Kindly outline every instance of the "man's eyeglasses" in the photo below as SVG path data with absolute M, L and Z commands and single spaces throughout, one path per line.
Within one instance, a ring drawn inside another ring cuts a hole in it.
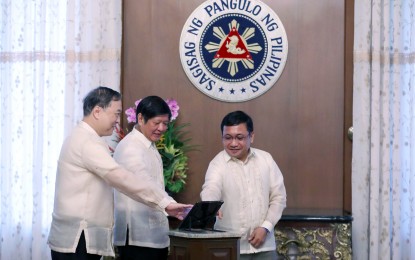
M 244 136 L 246 135 L 238 135 L 234 136 L 228 135 L 223 136 L 222 138 L 225 143 L 230 143 L 234 141 L 234 140 L 238 142 L 243 142 L 248 138 L 250 137 L 249 133 L 248 135 Z

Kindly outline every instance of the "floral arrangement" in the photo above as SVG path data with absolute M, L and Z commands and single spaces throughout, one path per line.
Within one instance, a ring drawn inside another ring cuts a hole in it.
M 185 153 L 195 149 L 195 147 L 188 144 L 191 139 L 185 137 L 188 132 L 184 131 L 184 128 L 190 124 L 176 124 L 176 120 L 179 114 L 179 110 L 180 108 L 176 100 L 172 99 L 165 100 L 169 107 L 172 115 L 171 120 L 168 125 L 168 129 L 167 130 L 156 144 L 156 146 L 161 156 L 163 164 L 163 173 L 166 190 L 173 193 L 177 193 L 183 190 L 186 183 L 188 164 L 188 157 Z M 136 123 L 136 107 L 142 99 L 135 101 L 135 106 L 124 110 L 127 117 L 127 121 L 129 124 Z M 117 130 L 118 138 L 120 140 L 126 135 L 121 131 Z

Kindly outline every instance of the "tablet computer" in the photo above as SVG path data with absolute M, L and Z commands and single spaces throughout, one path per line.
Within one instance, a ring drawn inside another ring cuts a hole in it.
M 222 201 L 200 201 L 195 204 L 191 209 L 187 215 L 180 224 L 178 228 L 180 230 L 194 231 L 203 230 L 220 231 L 218 230 L 214 230 L 213 227 L 216 220 L 216 216 L 218 211 L 224 202 Z

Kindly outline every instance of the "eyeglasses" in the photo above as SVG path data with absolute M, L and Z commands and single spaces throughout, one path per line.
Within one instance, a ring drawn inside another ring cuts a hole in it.
M 223 142 L 228 143 L 230 143 L 234 141 L 235 139 L 238 142 L 243 142 L 248 138 L 250 137 L 249 133 L 248 135 L 244 136 L 246 135 L 237 135 L 234 137 L 230 135 L 226 135 L 222 137 L 223 141 Z

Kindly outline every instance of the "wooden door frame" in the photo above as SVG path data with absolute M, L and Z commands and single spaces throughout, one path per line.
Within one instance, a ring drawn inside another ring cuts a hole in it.
M 345 37 L 344 70 L 345 79 L 344 86 L 344 136 L 344 166 L 343 197 L 343 208 L 345 211 L 352 212 L 352 201 L 351 186 L 352 164 L 351 166 L 352 158 L 352 142 L 348 136 L 348 131 L 351 126 L 352 128 L 353 90 L 353 57 L 354 35 L 354 0 L 345 0 Z

